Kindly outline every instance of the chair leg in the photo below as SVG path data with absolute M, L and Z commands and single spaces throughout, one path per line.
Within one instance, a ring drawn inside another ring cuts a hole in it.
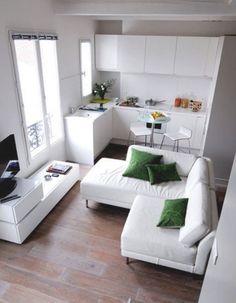
M 86 198 L 86 208 L 89 208 L 88 204 L 88 200 Z
M 145 135 L 145 147 L 146 145 L 147 139 L 147 135 Z
M 129 264 L 130 262 L 130 261 L 129 257 L 126 257 L 126 264 Z
M 177 140 L 177 153 L 179 150 L 179 140 Z
M 190 139 L 188 139 L 189 151 L 189 155 L 190 153 Z
M 174 141 L 173 147 L 173 151 L 175 151 L 176 141 Z
M 164 142 L 165 135 L 163 134 L 162 140 L 160 146 L 160 148 L 161 150 Z
M 131 131 L 129 131 L 128 139 L 127 142 L 127 146 L 129 146 L 130 145 L 130 141 Z

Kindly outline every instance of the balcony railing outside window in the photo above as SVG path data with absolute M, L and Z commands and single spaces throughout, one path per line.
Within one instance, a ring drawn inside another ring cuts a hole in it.
M 45 139 L 43 123 L 43 121 L 39 121 L 27 127 L 27 133 L 30 147 L 30 151 L 32 151 L 32 152 L 40 147 L 41 147 L 44 145 Z

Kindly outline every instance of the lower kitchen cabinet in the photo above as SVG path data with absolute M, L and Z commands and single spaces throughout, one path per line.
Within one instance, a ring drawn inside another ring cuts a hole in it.
M 192 137 L 190 140 L 190 144 L 191 148 L 197 149 L 201 149 L 201 144 L 203 139 L 205 123 L 205 115 L 201 115 L 189 113 L 184 114 L 182 113 L 174 113 L 168 113 L 168 114 L 171 118 L 171 119 L 169 123 L 167 123 L 167 132 L 176 132 L 182 126 L 188 128 L 192 130 Z M 181 141 L 180 142 L 180 148 L 183 147 L 188 147 L 188 142 L 187 140 L 183 140 Z M 166 137 L 164 144 L 168 145 L 173 144 L 173 141 L 167 139 Z
M 99 114 L 93 118 L 81 116 L 76 115 L 76 113 L 65 117 L 66 146 L 67 155 L 67 160 L 83 164 L 93 165 L 95 159 L 105 148 L 109 143 L 112 138 L 112 109 L 110 109 L 101 114 Z
M 127 142 L 130 128 L 130 124 L 133 122 L 137 122 L 137 118 L 140 111 L 140 110 L 132 108 L 120 108 L 114 107 L 113 110 L 113 138 L 117 139 L 126 140 Z
M 177 132 L 180 127 L 183 126 L 192 130 L 192 137 L 190 141 L 191 148 L 196 149 L 200 149 L 202 142 L 204 133 L 205 123 L 205 114 L 191 113 L 192 112 L 182 113 L 169 112 L 167 113 L 171 118 L 170 122 L 163 124 L 164 129 L 166 128 L 165 132 Z M 112 126 L 113 124 L 112 138 L 122 140 L 126 143 L 128 139 L 129 130 L 131 122 L 137 122 L 137 116 L 143 109 L 128 108 L 124 108 L 114 107 L 113 109 Z M 162 133 L 154 133 L 154 144 L 160 144 L 162 139 Z M 183 147 L 184 148 L 188 147 L 188 143 L 187 139 L 180 142 L 180 148 Z M 166 138 L 164 142 L 165 145 L 173 145 L 173 143 L 170 139 Z M 144 142 L 144 138 L 139 138 L 138 141 Z
M 100 117 L 95 120 L 93 130 L 93 136 L 94 154 L 94 158 L 98 156 L 110 142 L 112 138 L 112 109 L 104 112 Z

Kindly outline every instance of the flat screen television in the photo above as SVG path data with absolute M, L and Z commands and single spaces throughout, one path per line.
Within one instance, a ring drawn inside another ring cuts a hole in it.
M 20 167 L 18 159 L 17 151 L 16 147 L 15 138 L 13 134 L 12 134 L 0 142 L 0 198 L 2 198 L 6 196 L 12 192 L 16 186 L 17 181 L 13 177 L 20 171 Z

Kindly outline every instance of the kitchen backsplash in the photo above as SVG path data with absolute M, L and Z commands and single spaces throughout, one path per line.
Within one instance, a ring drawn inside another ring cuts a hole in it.
M 154 100 L 167 100 L 166 103 L 172 105 L 173 105 L 176 97 L 185 98 L 195 100 L 199 100 L 203 102 L 203 108 L 207 108 L 207 103 L 211 82 L 211 80 L 206 78 L 188 77 L 179 77 L 172 76 L 158 75 L 150 74 L 152 75 L 142 74 L 129 74 L 121 73 L 120 78 L 120 97 L 124 98 L 128 96 L 137 96 L 140 103 L 144 103 L 144 101 L 151 98 Z

